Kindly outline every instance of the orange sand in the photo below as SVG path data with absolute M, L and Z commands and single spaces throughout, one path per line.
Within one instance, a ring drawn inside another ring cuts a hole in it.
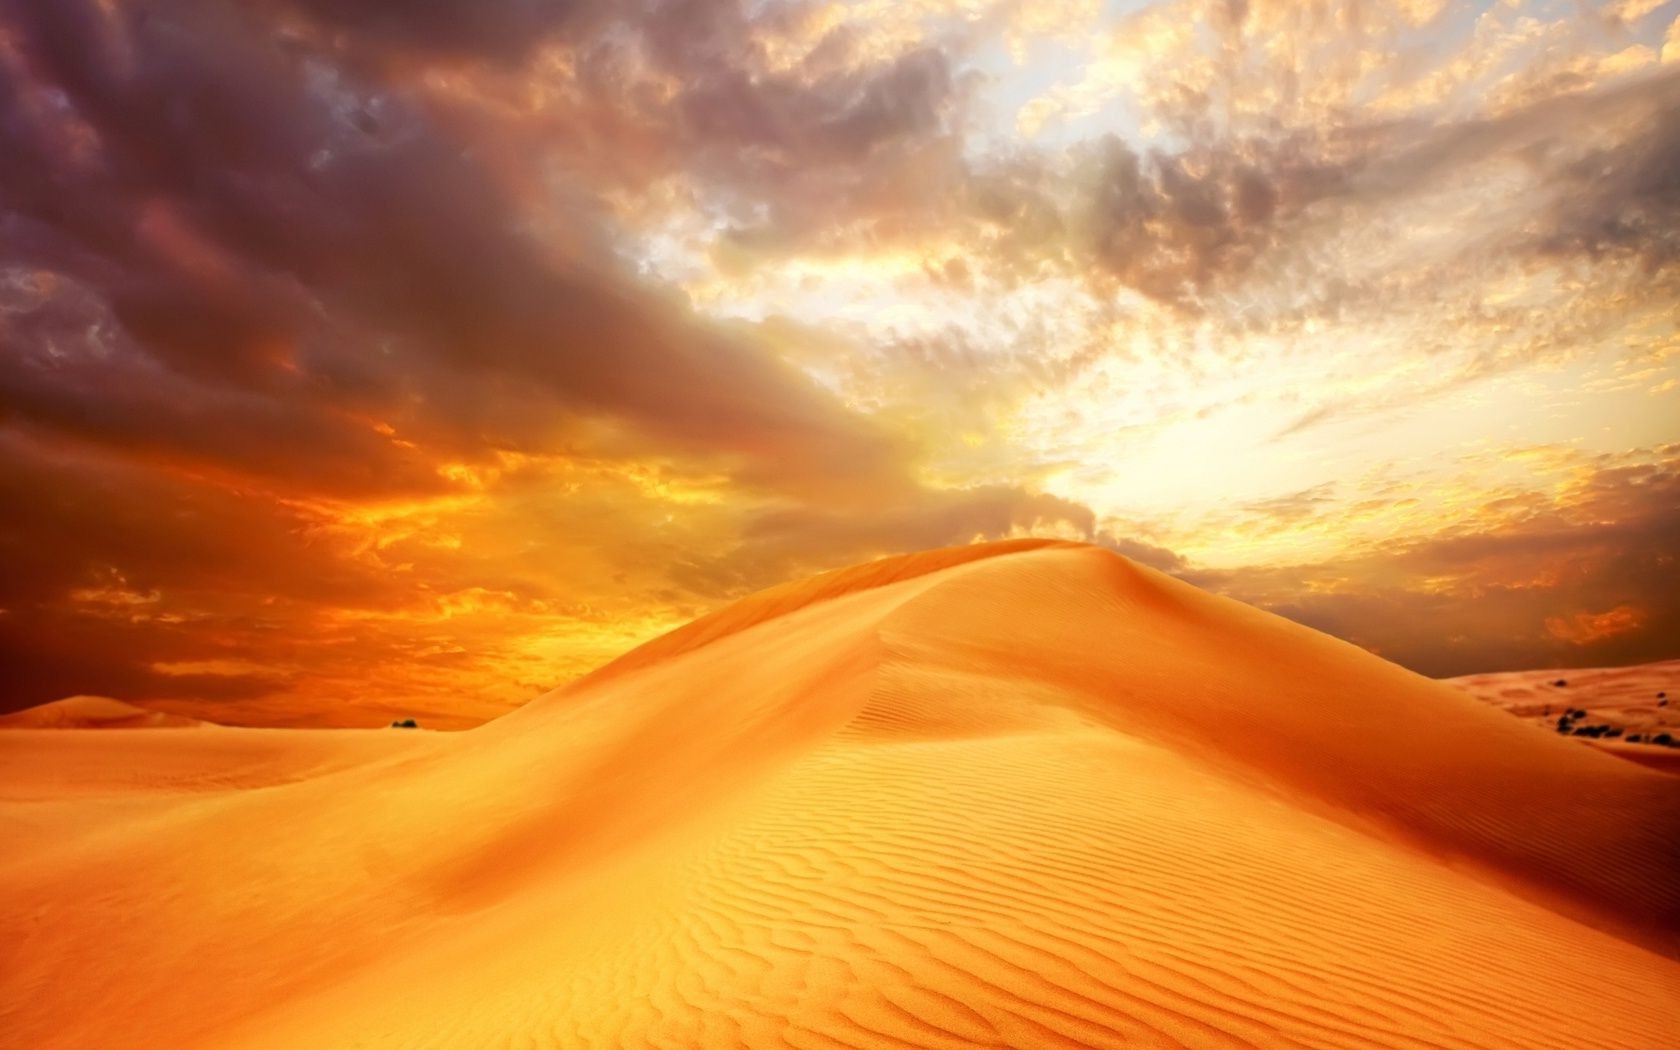
M 1553 733 L 1559 716 L 1568 710 L 1586 711 L 1573 725 L 1610 725 L 1624 730 L 1621 738 L 1570 737 L 1575 740 L 1656 769 L 1680 774 L 1680 749 L 1651 744 L 1649 738 L 1663 732 L 1680 741 L 1680 659 L 1627 667 L 1486 673 L 1445 680 L 1481 699 Z M 1629 736 L 1640 736 L 1647 742 L 1629 743 Z
M 1583 669 L 1560 669 L 1493 673 L 1463 676 L 1445 680 L 1524 719 L 1552 719 L 1568 707 L 1589 711 L 1584 723 L 1608 717 L 1642 731 L 1670 728 L 1680 734 L 1680 659 L 1627 667 Z
M 237 730 L 139 734 L 18 730 L 0 734 L 0 1040 L 19 1047 L 1347 1047 L 1650 1048 L 1671 1046 L 1680 1011 L 1680 780 L 1581 746 L 1324 636 L 1085 546 L 1035 543 L 991 545 L 875 564 L 767 592 L 672 634 L 504 718 L 470 732 Z

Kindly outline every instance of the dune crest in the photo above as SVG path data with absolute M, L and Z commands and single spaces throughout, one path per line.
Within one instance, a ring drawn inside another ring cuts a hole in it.
M 27 1046 L 360 1046 L 1657 1047 L 1680 1026 L 1680 781 L 1557 738 L 1342 643 L 1086 546 L 1021 542 L 893 559 L 766 592 L 664 637 L 492 724 L 461 734 L 289 732 L 283 774 L 217 789 L 199 752 L 154 745 L 131 763 L 134 776 L 165 786 L 196 761 L 191 793 L 115 785 L 42 797 L 43 759 L 9 766 L 6 758 L 119 735 L 12 732 L 0 742 L 0 832 L 27 847 L 0 858 L 0 931 L 23 961 L 0 974 L 0 1025 Z M 209 736 L 243 741 L 265 733 L 225 729 Z
M 694 650 L 728 636 L 819 603 L 1006 554 L 1047 548 L 1081 546 L 1064 541 L 1029 538 L 939 549 L 883 559 L 792 581 L 760 591 L 653 639 L 604 665 L 580 682 L 590 684 Z

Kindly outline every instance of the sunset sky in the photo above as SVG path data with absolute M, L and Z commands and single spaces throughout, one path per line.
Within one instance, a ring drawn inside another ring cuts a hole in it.
M 248 0 L 0 0 L 0 710 L 91 692 L 247 723 L 372 724 L 404 713 L 449 726 L 489 718 L 727 600 L 782 580 L 901 551 L 1027 534 L 1084 539 L 1363 645 L 1427 675 L 1680 657 L 1680 2 L 954 0 L 785 3 L 766 0 Z

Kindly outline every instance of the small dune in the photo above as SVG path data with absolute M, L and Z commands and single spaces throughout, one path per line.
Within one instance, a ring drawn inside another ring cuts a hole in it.
M 0 729 L 125 729 L 148 728 L 194 728 L 211 724 L 191 717 L 150 710 L 110 698 L 82 695 L 50 702 L 0 716 Z
M 23 1047 L 897 1047 L 1480 1048 L 1658 1050 L 1680 1029 L 1680 780 L 1529 726 L 1454 686 L 1421 678 L 1354 647 L 1085 545 L 1029 541 L 897 558 L 776 588 L 698 621 L 496 721 L 464 733 L 224 730 L 202 734 L 0 734 L 0 936 L 12 951 L 0 975 L 0 1032 Z

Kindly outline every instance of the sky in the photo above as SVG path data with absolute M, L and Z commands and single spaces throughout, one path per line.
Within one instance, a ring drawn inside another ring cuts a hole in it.
M 486 720 L 728 600 L 790 578 L 904 551 L 1030 534 L 1083 540 L 1349 640 L 1427 675 L 1628 663 L 1680 655 L 1680 1 L 864 0 L 347 0 L 0 0 L 0 711 L 87 692 L 245 724 L 366 725 L 408 714 L 442 727 Z

